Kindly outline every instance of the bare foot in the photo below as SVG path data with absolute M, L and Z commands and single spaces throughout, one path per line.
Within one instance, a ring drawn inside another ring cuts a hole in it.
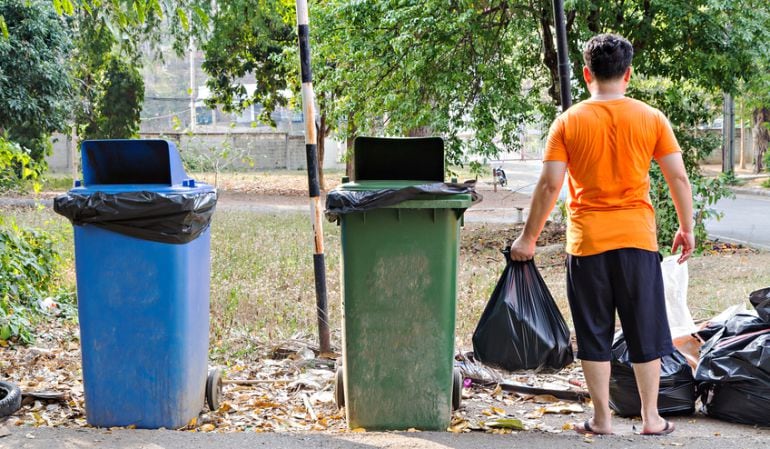
M 587 420 L 581 424 L 576 424 L 572 427 L 577 433 L 582 434 L 609 435 L 612 434 L 612 430 L 611 426 L 599 426 L 595 423 L 593 417 L 592 419 Z
M 645 423 L 642 430 L 641 435 L 652 435 L 659 436 L 666 435 L 672 433 L 675 429 L 674 424 L 667 420 L 660 418 L 654 425 L 650 425 L 650 423 Z

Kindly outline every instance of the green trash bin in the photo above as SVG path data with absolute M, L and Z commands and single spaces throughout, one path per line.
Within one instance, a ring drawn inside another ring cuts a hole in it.
M 368 210 L 340 215 L 342 256 L 343 311 L 343 362 L 337 378 L 337 401 L 340 406 L 344 404 L 349 427 L 376 430 L 402 430 L 413 428 L 428 430 L 444 430 L 450 425 L 452 408 L 459 406 L 462 379 L 453 369 L 456 292 L 460 227 L 463 213 L 472 204 L 472 194 L 444 194 L 436 195 L 424 194 L 415 199 Z M 338 192 L 383 192 L 426 183 L 424 181 L 358 180 L 338 187 Z M 441 160 L 443 178 L 443 150 Z M 361 149 L 356 147 L 357 157 Z

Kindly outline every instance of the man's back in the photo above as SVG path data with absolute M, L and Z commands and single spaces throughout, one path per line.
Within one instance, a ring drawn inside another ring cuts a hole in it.
M 567 251 L 575 255 L 589 255 L 620 248 L 636 248 L 657 251 L 655 231 L 654 211 L 649 198 L 649 171 L 651 160 L 680 150 L 670 126 L 663 113 L 639 101 L 625 97 L 612 100 L 587 100 L 572 107 L 554 121 L 543 161 L 567 161 L 570 195 L 569 207 L 570 221 Z

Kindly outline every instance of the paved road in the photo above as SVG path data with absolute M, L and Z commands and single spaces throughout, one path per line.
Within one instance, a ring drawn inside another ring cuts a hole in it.
M 676 447 L 713 449 L 766 448 L 770 445 L 770 431 L 744 426 L 727 425 L 711 420 L 685 417 L 674 419 L 680 428 L 668 437 L 645 437 L 626 432 L 620 435 L 597 437 L 586 440 L 572 432 L 556 434 L 537 431 L 527 431 L 512 435 L 494 435 L 483 433 L 453 434 L 448 432 L 388 433 L 342 433 L 330 434 L 308 433 L 261 433 L 247 432 L 222 434 L 167 431 L 82 429 L 12 428 L 10 436 L 0 437 L 0 449 L 213 449 L 276 448 L 294 449 L 317 448 L 362 449 L 384 448 L 435 449 L 503 449 L 520 448 L 543 449 L 584 447 L 594 449 L 647 448 Z
M 707 222 L 706 226 L 710 236 L 721 240 L 745 244 L 753 247 L 770 250 L 770 197 L 751 195 L 738 195 L 733 199 L 721 199 L 714 208 L 725 213 L 720 221 L 712 220 Z

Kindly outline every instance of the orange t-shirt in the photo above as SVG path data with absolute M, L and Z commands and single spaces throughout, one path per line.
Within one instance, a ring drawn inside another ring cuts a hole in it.
M 672 153 L 681 151 L 669 122 L 662 112 L 640 101 L 629 98 L 611 100 L 587 100 L 573 106 L 555 120 L 550 130 L 543 160 L 567 162 L 569 197 L 567 207 L 568 214 L 567 253 L 578 256 L 588 256 L 619 248 L 635 248 L 658 251 L 654 210 L 649 195 L 650 184 L 649 171 L 652 159 L 657 159 Z

